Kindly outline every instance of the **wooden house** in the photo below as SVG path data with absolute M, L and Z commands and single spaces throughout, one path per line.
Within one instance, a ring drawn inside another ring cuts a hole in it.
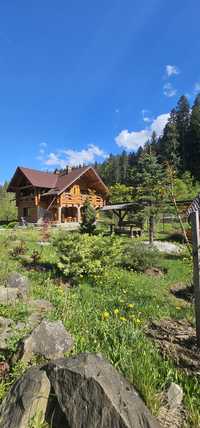
M 35 222 L 46 217 L 56 223 L 61 223 L 81 220 L 81 210 L 86 199 L 89 199 L 92 206 L 96 209 L 103 207 L 106 201 L 108 190 L 106 186 L 93 167 L 89 166 L 65 171 L 61 173 L 54 173 L 44 172 L 27 168 L 18 167 L 8 186 L 8 192 L 14 192 L 16 195 L 16 203 L 18 210 L 18 217 L 19 221 L 23 218 L 28 222 Z

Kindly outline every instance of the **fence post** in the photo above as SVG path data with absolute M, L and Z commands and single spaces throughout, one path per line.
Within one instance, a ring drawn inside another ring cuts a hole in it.
M 196 329 L 197 343 L 197 345 L 200 349 L 200 246 L 199 225 L 199 213 L 200 212 L 196 211 L 191 213 L 190 218 L 192 226 L 192 237 L 193 259 L 193 283 L 194 287 L 195 303 Z

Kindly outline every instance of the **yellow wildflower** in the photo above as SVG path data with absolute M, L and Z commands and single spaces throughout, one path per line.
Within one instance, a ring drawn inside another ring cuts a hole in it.
M 103 320 L 107 320 L 109 317 L 110 316 L 108 311 L 104 311 L 102 314 L 102 318 Z
M 114 310 L 114 314 L 117 315 L 119 314 L 119 309 L 117 308 L 115 309 Z
M 126 321 L 126 318 L 122 316 L 120 318 L 121 321 Z
M 176 309 L 179 310 L 182 308 L 177 306 Z
M 130 303 L 126 306 L 131 309 L 134 307 L 134 304 Z

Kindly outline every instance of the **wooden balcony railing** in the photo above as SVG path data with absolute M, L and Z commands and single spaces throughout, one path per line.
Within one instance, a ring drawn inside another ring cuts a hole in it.
M 64 205 L 70 204 L 77 205 L 83 205 L 87 198 L 93 206 L 98 207 L 96 206 L 103 207 L 104 204 L 103 199 L 101 196 L 93 195 L 82 194 L 78 195 L 71 195 L 70 193 L 66 193 L 61 196 L 61 204 Z

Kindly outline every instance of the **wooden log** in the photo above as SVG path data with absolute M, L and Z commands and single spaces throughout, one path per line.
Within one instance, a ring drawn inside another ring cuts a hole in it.
M 195 304 L 196 329 L 197 343 L 197 345 L 200 349 L 200 246 L 199 225 L 199 213 L 200 212 L 196 211 L 192 213 L 191 212 L 190 218 L 192 226 L 192 232 L 193 264 L 193 282 L 194 286 Z

